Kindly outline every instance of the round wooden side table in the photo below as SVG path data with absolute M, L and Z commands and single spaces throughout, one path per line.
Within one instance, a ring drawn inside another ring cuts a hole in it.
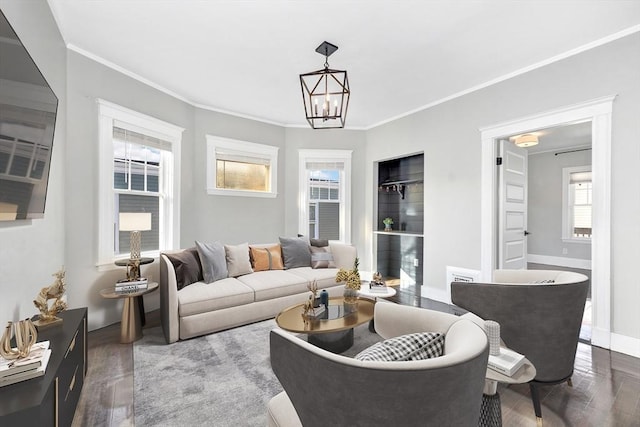
M 140 306 L 137 300 L 142 298 L 146 294 L 155 291 L 158 287 L 158 282 L 149 282 L 147 289 L 142 289 L 134 292 L 120 293 L 116 293 L 114 288 L 101 289 L 100 294 L 103 298 L 110 299 L 124 299 L 121 323 L 121 328 L 120 343 L 130 343 L 142 338 L 142 323 L 141 319 Z

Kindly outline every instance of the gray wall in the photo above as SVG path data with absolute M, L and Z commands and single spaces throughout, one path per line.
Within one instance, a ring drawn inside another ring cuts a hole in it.
M 552 152 L 529 155 L 528 166 L 528 211 L 527 230 L 532 233 L 527 237 L 527 244 L 528 254 L 567 258 L 591 260 L 591 243 L 570 243 L 562 241 L 562 169 L 567 167 L 591 165 L 591 151 L 582 151 L 572 153 L 561 154 L 557 156 Z M 563 254 L 563 248 L 567 249 L 567 254 Z
M 64 240 L 65 236 L 65 160 L 67 133 L 66 98 L 66 48 L 46 1 L 0 0 L 0 7 L 59 99 L 58 111 L 53 144 L 51 165 L 44 219 L 6 223 L 0 223 L 0 299 L 0 322 L 27 318 L 37 313 L 33 301 L 42 287 L 48 286 L 54 282 L 52 275 L 68 262 L 65 256 Z M 83 305 L 72 295 L 68 295 L 68 301 L 71 306 Z
M 640 34 L 637 33 L 610 43 L 373 129 L 367 132 L 367 175 L 372 176 L 371 168 L 374 161 L 418 151 L 425 151 L 425 248 L 424 255 L 426 298 L 430 293 L 445 296 L 446 265 L 480 269 L 480 184 L 481 154 L 480 128 L 604 96 L 618 94 L 614 104 L 612 131 L 612 279 L 612 332 L 640 339 L 640 313 L 637 309 L 640 294 L 635 265 L 640 257 L 640 245 L 635 244 L 640 238 L 640 180 L 627 178 L 634 176 L 640 160 L 640 144 L 636 143 L 640 130 L 640 78 Z M 365 215 L 372 218 L 371 199 L 374 189 L 369 185 Z
M 68 293 L 74 307 L 87 306 L 89 310 L 89 328 L 94 329 L 120 320 L 121 301 L 102 299 L 99 294 L 100 289 L 107 288 L 125 275 L 124 267 L 106 266 L 106 271 L 99 271 L 97 266 L 99 193 L 97 195 L 98 145 L 98 106 L 96 99 L 100 98 L 184 128 L 182 144 L 181 187 L 181 197 L 184 202 L 190 199 L 196 185 L 193 173 L 196 158 L 193 147 L 194 133 L 194 108 L 183 102 L 74 52 L 69 50 L 67 57 L 68 137 L 64 162 L 66 166 L 65 189 L 66 193 L 65 210 L 67 232 L 65 236 Z M 159 296 L 157 291 L 145 297 L 146 310 L 159 307 Z M 158 262 L 142 268 L 143 273 L 152 279 L 159 279 Z M 181 226 L 191 223 L 193 219 L 193 212 L 187 208 L 181 208 Z
M 195 115 L 195 136 L 193 152 L 193 158 L 190 158 L 193 180 L 189 195 L 183 197 L 183 212 L 189 211 L 190 222 L 183 222 L 182 235 L 182 247 L 189 247 L 195 245 L 195 240 L 214 241 L 231 244 L 246 242 L 253 243 L 262 243 L 277 242 L 284 230 L 285 180 L 286 159 L 285 154 L 285 131 L 282 127 L 196 108 Z M 245 197 L 214 195 L 208 195 L 206 191 L 206 134 L 279 147 L 278 156 L 278 193 L 276 198 Z
M 365 241 L 371 233 L 371 216 L 365 216 L 365 189 L 369 189 L 370 175 L 365 175 L 365 132 L 356 130 L 315 130 L 308 128 L 286 128 L 286 154 L 285 159 L 286 165 L 284 183 L 284 190 L 286 195 L 285 206 L 285 235 L 294 236 L 298 231 L 298 213 L 299 149 L 331 149 L 352 150 L 351 188 L 352 194 L 351 243 L 355 245 L 361 258 L 361 269 L 365 270 L 370 268 L 370 264 L 362 263 L 363 254 L 369 254 L 371 249 L 365 250 Z

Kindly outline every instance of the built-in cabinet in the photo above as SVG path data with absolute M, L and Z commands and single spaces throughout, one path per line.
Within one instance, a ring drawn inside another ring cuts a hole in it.
M 423 241 L 424 219 L 424 154 L 418 154 L 410 156 L 389 160 L 377 162 L 377 205 L 374 234 L 376 265 L 375 269 L 383 275 L 388 282 L 398 281 L 402 284 L 414 284 L 423 285 Z M 393 218 L 393 224 L 390 231 L 385 231 L 384 218 Z

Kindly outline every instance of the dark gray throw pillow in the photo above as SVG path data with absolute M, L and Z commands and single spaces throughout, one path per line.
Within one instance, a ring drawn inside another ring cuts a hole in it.
M 179 252 L 171 254 L 167 253 L 164 254 L 172 264 L 176 273 L 177 289 L 179 290 L 193 283 L 203 280 L 202 270 L 198 253 L 195 247 L 193 247 Z
M 300 267 L 311 267 L 311 256 L 309 246 L 309 242 L 307 238 L 291 238 L 281 237 L 279 238 L 281 246 L 284 264 L 284 268 L 288 269 Z
M 310 246 L 317 247 L 328 247 L 329 245 L 329 240 L 327 239 L 321 239 L 309 238 L 309 242 Z M 304 235 L 298 234 L 299 239 L 300 238 L 306 238 Z
M 225 249 L 223 244 L 219 242 L 207 243 L 196 241 L 197 250 L 201 260 L 203 276 L 205 283 L 211 283 L 228 277 L 228 273 Z

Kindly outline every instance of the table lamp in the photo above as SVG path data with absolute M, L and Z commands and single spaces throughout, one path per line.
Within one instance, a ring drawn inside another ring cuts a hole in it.
M 119 231 L 131 231 L 130 240 L 130 260 L 139 260 L 141 252 L 141 231 L 146 231 L 151 230 L 151 213 L 139 212 L 131 212 L 127 213 L 119 213 Z

